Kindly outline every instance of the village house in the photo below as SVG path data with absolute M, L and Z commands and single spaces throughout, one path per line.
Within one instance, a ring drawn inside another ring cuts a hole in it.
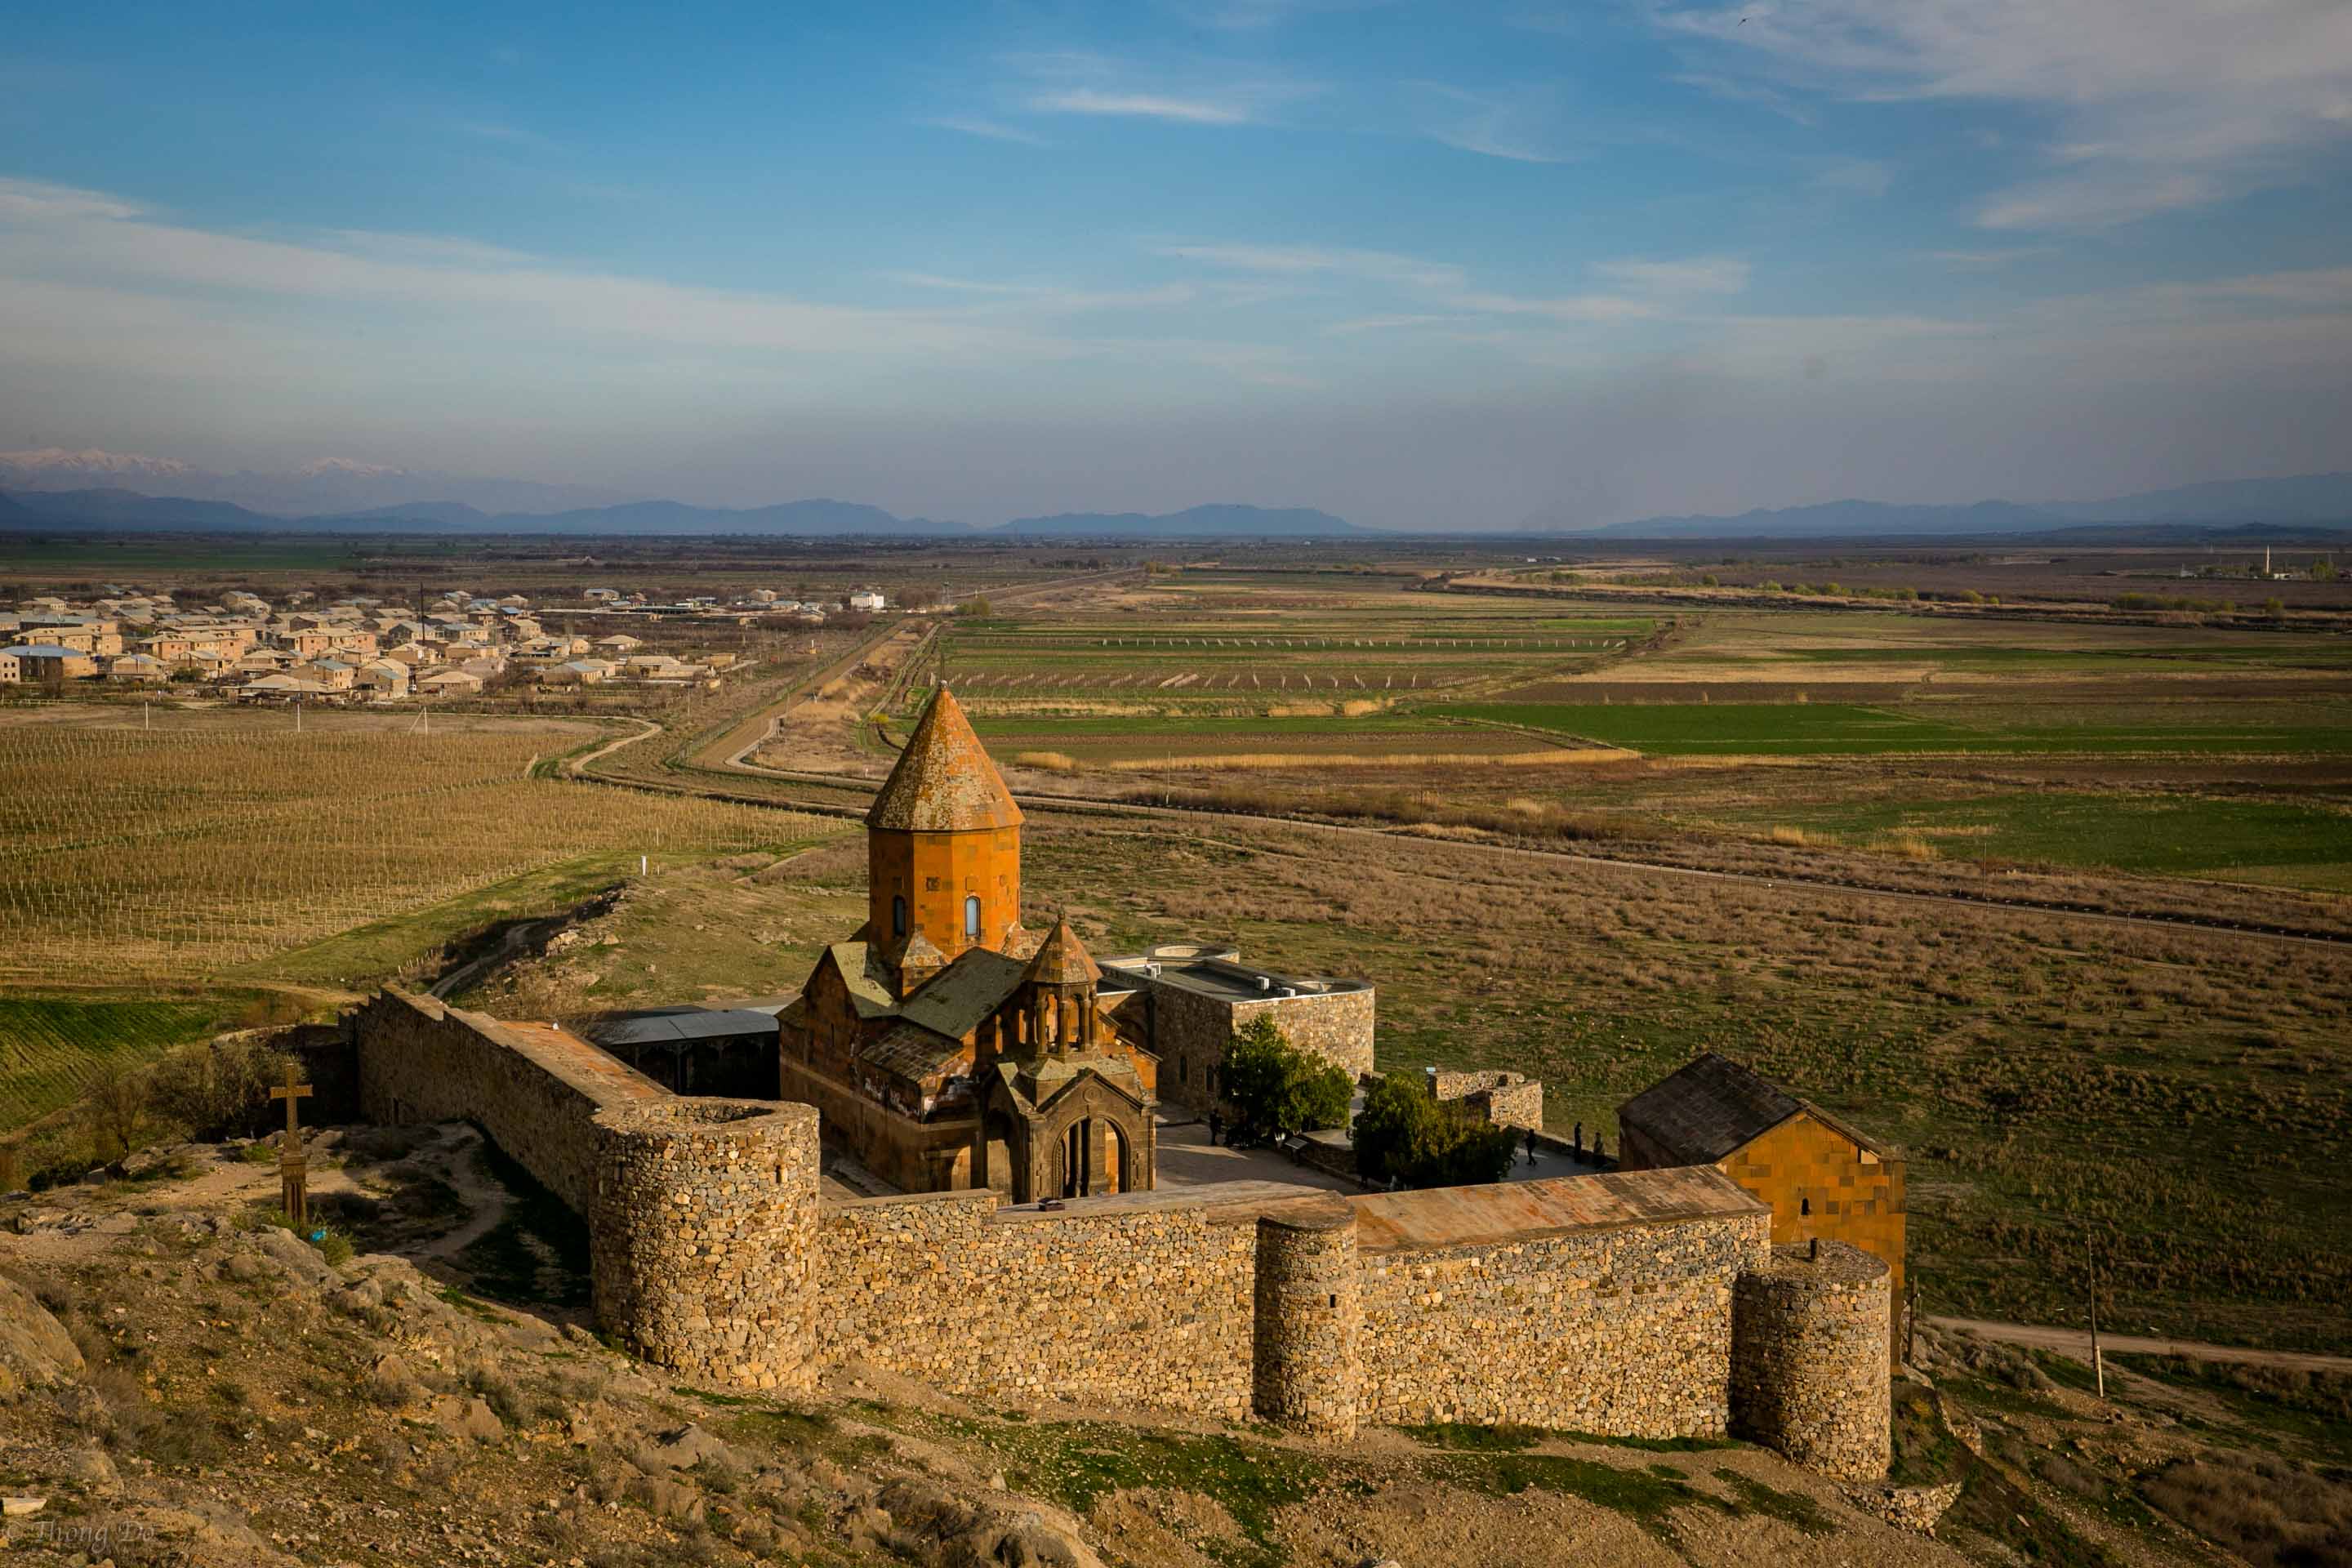
M 96 659 L 85 652 L 51 643 L 18 644 L 4 651 L 14 657 L 17 683 L 38 684 L 52 679 L 77 679 L 95 677 L 99 672 Z
M 1728 1058 L 1710 1051 L 1619 1106 L 1620 1169 L 1635 1170 L 1711 1165 L 1771 1208 L 1771 1238 L 1776 1245 L 1794 1245 L 1817 1238 L 1846 1242 L 1885 1261 L 1899 1320 L 1905 1285 L 1906 1217 L 1905 1162 L 1896 1152 Z
M 461 697 L 480 695 L 484 683 L 481 678 L 460 668 L 444 668 L 425 676 L 415 684 L 420 691 L 441 697 Z
M 377 658 L 360 666 L 354 674 L 353 688 L 376 700 L 395 700 L 407 697 L 411 684 L 410 668 L 395 659 Z
M 116 658 L 107 668 L 107 678 L 112 681 L 128 683 L 160 684 L 169 679 L 171 669 L 162 660 L 146 653 L 124 655 Z

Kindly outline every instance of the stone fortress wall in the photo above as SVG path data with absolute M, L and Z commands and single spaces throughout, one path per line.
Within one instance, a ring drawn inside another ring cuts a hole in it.
M 1488 1123 L 1543 1131 L 1543 1088 L 1541 1080 L 1514 1071 L 1496 1070 L 1466 1071 L 1432 1068 L 1424 1076 L 1433 1097 L 1442 1101 L 1458 1101 Z
M 1868 1480 L 1883 1476 L 1890 1460 L 1891 1367 L 1885 1351 L 1890 1331 L 1889 1265 L 1848 1243 L 1816 1239 L 1772 1247 L 1768 1263 L 1743 1275 L 1737 1285 L 1731 1375 L 1738 1433 L 1842 1480 Z
M 966 1396 L 1017 1402 L 1061 1397 L 1273 1421 L 1320 1437 L 1345 1438 L 1361 1423 L 1519 1422 L 1626 1436 L 1714 1436 L 1735 1429 L 1838 1475 L 1883 1472 L 1886 1458 L 1885 1274 L 1773 1255 L 1765 1207 L 1706 1167 L 1358 1197 L 1271 1183 L 1162 1190 L 1011 1207 L 988 1190 L 819 1204 L 817 1110 L 796 1102 L 679 1099 L 563 1030 L 501 1023 L 390 991 L 352 1019 L 363 1111 L 381 1121 L 468 1119 L 588 1220 L 598 1321 L 646 1358 L 712 1384 L 803 1389 L 827 1365 L 863 1358 Z

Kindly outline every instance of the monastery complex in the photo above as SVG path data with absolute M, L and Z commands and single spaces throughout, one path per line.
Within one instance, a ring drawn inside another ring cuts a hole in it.
M 383 1122 L 468 1119 L 588 1222 L 599 1324 L 647 1359 L 710 1384 L 794 1390 L 832 1364 L 869 1361 L 960 1394 L 1011 1403 L 1064 1397 L 1270 1422 L 1335 1442 L 1367 1424 L 1514 1423 L 1645 1438 L 1741 1435 L 1848 1480 L 1884 1475 L 1903 1226 L 1900 1157 L 1721 1056 L 1706 1055 L 1626 1104 L 1617 1166 L 1489 1186 L 1346 1194 L 1301 1180 L 1171 1185 L 1158 1180 L 1160 1128 L 1215 1108 L 1224 1043 L 1254 1015 L 1360 1081 L 1373 1072 L 1374 989 L 1365 983 L 1254 970 L 1230 949 L 1180 943 L 1098 961 L 1066 920 L 1029 920 L 1024 906 L 1021 812 L 951 695 L 937 691 L 866 818 L 869 889 L 865 925 L 827 947 L 776 1025 L 773 1099 L 680 1094 L 567 1028 L 503 1023 L 391 989 L 348 1021 L 362 1113 Z M 1540 1086 L 1512 1073 L 1430 1074 L 1430 1091 L 1541 1137 Z M 878 1197 L 824 1196 L 823 1163 L 845 1156 L 898 1192 Z

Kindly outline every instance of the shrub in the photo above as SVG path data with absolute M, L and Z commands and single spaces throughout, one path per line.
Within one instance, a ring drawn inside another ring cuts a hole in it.
M 1234 1108 L 1236 1134 L 1249 1137 L 1339 1126 L 1345 1121 L 1354 1088 L 1347 1073 L 1291 1045 L 1271 1017 L 1261 1013 L 1235 1034 L 1227 1049 L 1222 1080 L 1223 1096 Z
M 154 1068 L 151 1081 L 154 1109 L 194 1137 L 210 1137 L 250 1130 L 253 1120 L 268 1110 L 268 1087 L 283 1079 L 287 1058 L 257 1039 L 228 1037 L 174 1051 Z
M 1374 1083 L 1355 1122 L 1353 1136 L 1359 1174 L 1368 1181 L 1382 1184 L 1392 1180 L 1411 1188 L 1494 1183 L 1504 1178 L 1514 1161 L 1515 1131 L 1475 1121 L 1457 1106 L 1439 1102 L 1423 1086 L 1393 1073 Z

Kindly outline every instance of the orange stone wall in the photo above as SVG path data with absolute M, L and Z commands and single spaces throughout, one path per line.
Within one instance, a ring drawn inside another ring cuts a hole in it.
M 1890 1271 L 1890 1289 L 1898 1320 L 1905 1299 L 1905 1173 L 1902 1161 L 1883 1159 L 1809 1116 L 1801 1114 L 1766 1133 L 1717 1163 L 1726 1175 L 1771 1208 L 1771 1241 L 1782 1247 L 1814 1238 L 1844 1241 L 1885 1261 Z
M 910 931 L 918 928 L 950 962 L 967 949 L 962 915 L 964 898 L 976 894 L 982 900 L 980 946 L 1001 950 L 1007 929 L 1020 921 L 1021 864 L 1019 827 L 954 833 L 925 833 L 877 829 L 868 830 L 870 937 L 876 944 L 886 946 L 893 940 L 892 899 L 901 895 L 908 900 Z

